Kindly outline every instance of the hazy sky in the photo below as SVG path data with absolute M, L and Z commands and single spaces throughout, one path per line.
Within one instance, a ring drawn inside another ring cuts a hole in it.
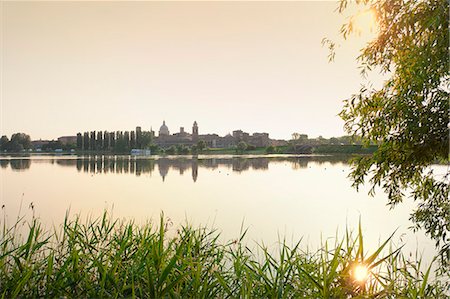
M 42 2 L 7 2 L 1 1 L 1 135 L 22 132 L 30 134 L 33 139 L 51 139 L 90 130 L 131 130 L 138 125 L 147 131 L 151 126 L 157 130 L 164 119 L 172 133 L 178 132 L 180 125 L 190 132 L 194 119 L 199 123 L 200 134 L 213 132 L 223 135 L 236 129 L 252 132 L 268 132 L 272 138 L 289 138 L 293 132 L 307 133 L 312 137 L 321 136 L 328 137 L 344 134 L 343 123 L 337 115 L 342 107 L 342 100 L 359 90 L 362 80 L 355 59 L 359 50 L 369 39 L 364 34 L 341 43 L 334 63 L 327 63 L 328 50 L 320 45 L 324 36 L 338 41 L 338 32 L 346 17 L 335 12 L 336 1 L 310 2 Z

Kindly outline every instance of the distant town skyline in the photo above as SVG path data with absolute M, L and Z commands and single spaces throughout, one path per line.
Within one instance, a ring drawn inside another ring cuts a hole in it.
M 268 132 L 273 139 L 289 139 L 294 132 L 307 134 L 313 138 L 320 135 L 327 137 L 344 135 L 343 123 L 337 115 L 342 107 L 342 101 L 357 91 L 364 80 L 360 75 L 355 59 L 359 51 L 370 38 L 370 34 L 353 37 L 342 43 L 338 31 L 347 18 L 335 12 L 336 2 L 47 2 L 20 2 L 4 1 L 1 5 L 1 51 L 0 134 L 9 136 L 17 131 L 29 134 L 33 140 L 51 139 L 97 129 L 118 130 L 133 129 L 137 124 L 146 130 L 155 129 L 165 120 L 171 128 L 189 127 L 194 119 L 198 121 L 204 132 L 216 133 L 223 136 L 238 129 L 248 132 Z M 328 49 L 320 44 L 324 37 L 340 42 L 334 63 L 328 63 Z M 375 75 L 369 78 L 375 85 L 381 83 L 381 76 Z
M 179 136 L 181 132 L 181 134 L 186 134 L 190 135 L 193 129 L 188 125 L 184 125 L 177 127 L 168 126 L 168 125 L 164 119 L 161 124 L 147 128 L 138 125 L 133 128 L 123 128 L 116 130 L 109 130 L 106 128 L 95 128 L 85 131 L 89 133 L 102 131 L 103 132 L 131 132 L 137 128 L 139 128 L 144 131 L 152 132 L 154 137 L 158 137 L 166 135 L 173 136 Z M 204 134 L 209 135 L 214 134 L 222 137 L 233 134 L 233 132 L 240 131 L 247 133 L 257 133 L 255 134 L 264 133 L 268 133 L 262 130 L 257 131 L 253 132 L 247 132 L 238 128 L 232 128 L 226 133 L 222 135 L 214 131 L 207 131 L 201 130 L 199 134 Z M 76 133 L 84 133 L 82 132 L 72 132 L 65 135 L 55 136 L 45 139 L 49 141 L 53 140 L 57 140 L 61 138 L 71 138 L 76 137 Z M 313 136 L 309 136 L 306 132 L 293 132 L 286 138 L 280 140 L 289 140 L 293 138 L 292 135 L 299 134 L 303 134 L 309 137 L 319 137 L 324 135 Z M 23 133 L 27 134 L 27 132 L 15 132 L 12 134 L 19 133 Z M 45 140 L 41 138 L 36 139 L 30 138 L 33 140 Z M 339 136 L 330 136 L 328 137 L 341 137 Z M 164 133 L 161 133 L 164 126 Z M 194 120 L 194 123 L 197 124 L 197 121 Z M 342 136 L 346 136 L 344 133 Z M 4 136 L 11 137 L 6 135 Z

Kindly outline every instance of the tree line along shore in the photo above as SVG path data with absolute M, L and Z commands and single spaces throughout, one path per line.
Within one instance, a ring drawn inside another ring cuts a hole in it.
M 199 140 L 196 144 L 189 146 L 181 144 L 164 147 L 159 146 L 153 143 L 150 136 L 144 136 L 139 143 L 132 144 L 123 137 L 115 140 L 114 146 L 106 148 L 99 146 L 90 148 L 86 150 L 81 149 L 78 143 L 64 143 L 58 140 L 49 141 L 45 143 L 37 141 L 31 141 L 30 136 L 24 133 L 14 133 L 10 139 L 6 136 L 0 137 L 0 153 L 13 153 L 34 152 L 41 153 L 45 152 L 102 153 L 129 154 L 131 150 L 135 148 L 142 149 L 150 149 L 151 154 L 168 154 L 172 155 L 203 154 L 370 154 L 376 151 L 377 145 L 363 145 L 361 141 L 350 136 L 334 137 L 328 139 L 320 137 L 313 139 L 308 139 L 307 135 L 293 133 L 293 138 L 284 145 L 277 146 L 271 145 L 263 147 L 257 147 L 242 141 L 233 147 L 223 148 L 216 148 L 208 147 L 204 140 Z

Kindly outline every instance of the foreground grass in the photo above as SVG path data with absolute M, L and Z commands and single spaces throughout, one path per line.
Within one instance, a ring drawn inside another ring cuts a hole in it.
M 243 242 L 244 234 L 238 239 L 226 244 L 220 243 L 218 233 L 211 230 L 186 226 L 168 232 L 168 224 L 162 217 L 159 224 L 136 225 L 132 223 L 112 219 L 105 213 L 102 218 L 81 223 L 80 218 L 66 219 L 61 230 L 53 232 L 44 231 L 39 221 L 35 219 L 27 223 L 25 236 L 21 238 L 19 233 L 23 228 L 23 220 L 8 228 L 4 223 L 0 238 L 0 298 L 23 297 L 66 297 L 70 298 L 91 297 L 123 297 L 224 298 L 234 297 L 259 298 L 445 298 L 443 282 L 430 281 L 430 268 L 421 269 L 420 260 L 411 263 L 399 250 L 388 250 L 390 238 L 370 255 L 364 252 L 361 227 L 354 239 L 349 232 L 342 240 L 332 245 L 324 243 L 322 248 L 315 252 L 305 251 L 298 245 L 290 247 L 283 243 L 274 251 L 260 245 L 257 250 L 250 250 Z

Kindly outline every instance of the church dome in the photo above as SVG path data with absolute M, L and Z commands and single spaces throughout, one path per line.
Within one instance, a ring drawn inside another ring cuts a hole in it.
M 170 135 L 169 130 L 165 123 L 165 121 L 163 121 L 163 123 L 159 130 L 159 134 L 160 136 L 163 135 Z

